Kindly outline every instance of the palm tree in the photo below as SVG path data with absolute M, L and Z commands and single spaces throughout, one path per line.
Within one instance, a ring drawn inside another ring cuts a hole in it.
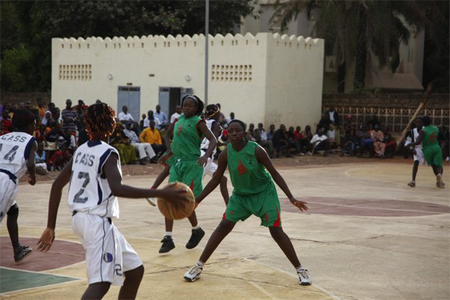
M 421 8 L 417 1 L 412 0 L 406 1 L 395 1 L 389 0 L 385 1 L 365 0 L 297 0 L 283 1 L 277 0 L 275 4 L 275 12 L 274 16 L 278 16 L 282 30 L 286 29 L 288 23 L 297 17 L 299 13 L 305 11 L 308 19 L 311 20 L 313 10 L 321 11 L 312 32 L 311 36 L 324 39 L 327 51 L 334 48 L 336 52 L 336 59 L 338 67 L 338 92 L 344 92 L 345 68 L 346 62 L 355 60 L 354 90 L 364 88 L 366 68 L 371 65 L 373 55 L 377 56 L 380 69 L 390 64 L 393 72 L 397 69 L 400 43 L 408 41 L 410 33 L 405 23 L 414 24 L 419 28 L 426 26 L 426 16 L 420 13 Z

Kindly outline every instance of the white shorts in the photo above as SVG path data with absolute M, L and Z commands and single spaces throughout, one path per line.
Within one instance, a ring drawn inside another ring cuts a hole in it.
M 212 158 L 208 158 L 208 162 L 207 163 L 204 167 L 203 176 L 204 179 L 205 175 L 208 175 L 212 177 L 213 175 L 216 171 L 218 167 L 216 163 L 214 162 Z
M 137 268 L 143 264 L 136 252 L 112 223 L 109 219 L 97 215 L 93 215 L 82 212 L 79 212 L 72 217 L 72 226 L 74 231 L 78 236 L 86 251 L 86 257 L 87 275 L 89 284 L 101 282 L 109 282 L 115 285 L 122 285 L 124 277 L 123 273 Z
M 417 153 L 413 155 L 414 161 L 419 161 L 419 165 L 423 165 L 424 163 L 424 157 L 423 152 L 421 148 L 417 149 L 416 147 L 415 152 Z
M 0 171 L 0 223 L 6 215 L 11 206 L 15 204 L 15 199 L 17 195 L 18 188 L 16 184 L 12 181 L 8 175 Z

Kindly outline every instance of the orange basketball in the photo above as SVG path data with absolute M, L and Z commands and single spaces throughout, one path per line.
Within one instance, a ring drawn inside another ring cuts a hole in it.
M 177 190 L 183 189 L 187 190 L 187 195 L 186 193 L 187 198 L 181 202 L 176 203 L 179 205 L 174 206 L 171 202 L 167 201 L 163 198 L 159 197 L 157 203 L 159 209 L 163 215 L 167 218 L 171 220 L 179 220 L 187 217 L 191 215 L 195 207 L 195 197 L 191 189 L 185 184 L 181 182 L 177 182 L 174 184 L 170 184 L 168 185 L 170 189 Z

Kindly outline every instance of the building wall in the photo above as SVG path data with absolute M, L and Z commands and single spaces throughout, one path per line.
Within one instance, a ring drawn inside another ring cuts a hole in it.
M 221 103 L 223 112 L 228 116 L 229 112 L 235 112 L 236 117 L 248 122 L 263 122 L 267 127 L 269 123 L 292 125 L 297 124 L 299 116 L 318 119 L 320 115 L 323 69 L 323 40 L 317 40 L 275 35 L 268 33 L 259 33 L 255 36 L 250 34 L 209 37 L 209 50 L 208 103 Z M 194 93 L 204 99 L 204 70 L 205 40 L 203 35 L 169 37 L 153 36 L 118 38 L 59 39 L 55 37 L 52 41 L 52 100 L 57 106 L 64 107 L 65 100 L 71 98 L 75 104 L 77 99 L 83 99 L 88 105 L 98 99 L 109 104 L 117 111 L 118 86 L 139 86 L 141 92 L 140 115 L 154 108 L 158 102 L 159 87 L 178 87 L 193 88 Z

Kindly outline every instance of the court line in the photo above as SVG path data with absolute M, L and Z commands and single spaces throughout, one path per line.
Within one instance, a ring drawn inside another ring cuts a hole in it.
M 279 299 L 273 295 L 269 292 L 263 288 L 258 284 L 256 282 L 250 281 L 248 282 L 260 291 L 271 299 Z

